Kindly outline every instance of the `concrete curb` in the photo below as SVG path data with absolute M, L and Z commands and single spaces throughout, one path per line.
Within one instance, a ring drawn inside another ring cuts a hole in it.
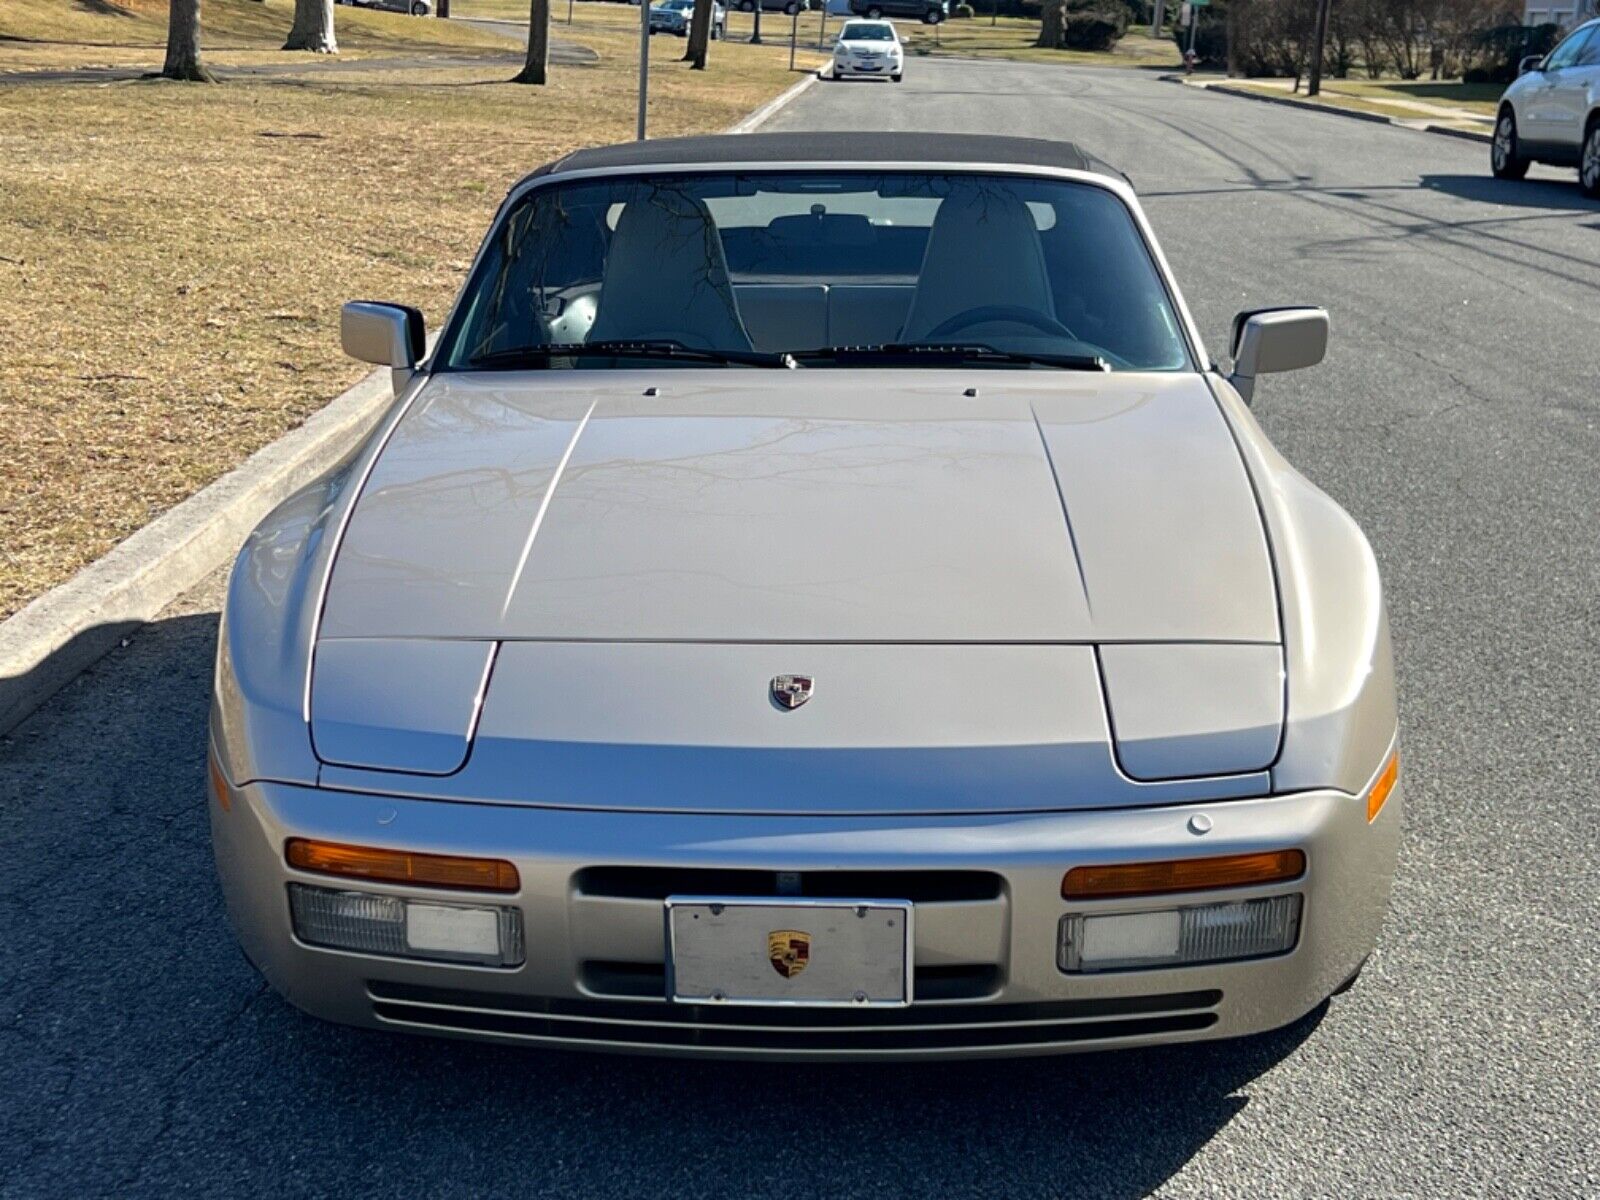
M 356 446 L 393 400 L 389 370 L 374 371 L 296 428 L 135 533 L 65 583 L 49 591 L 0 624 L 0 734 L 12 728 L 131 631 L 150 620 L 237 551 L 252 528 L 278 502 L 331 467 Z
M 753 132 L 781 111 L 817 82 L 820 72 L 812 71 L 797 83 L 775 98 L 725 130 L 726 133 L 735 134 Z
M 359 444 L 393 400 L 389 369 L 380 367 L 309 418 L 305 422 L 129 537 L 100 559 L 0 623 L 0 735 L 13 728 L 80 673 L 236 553 L 252 528 L 282 499 L 328 470 Z M 814 72 L 727 130 L 731 133 L 749 132 L 761 126 L 818 80 Z
M 1492 133 L 1469 130 L 1456 129 L 1445 126 L 1431 124 L 1427 124 L 1422 127 L 1424 131 L 1442 136 L 1450 137 L 1482 144 L 1490 144 L 1494 141 Z
M 1364 121 L 1486 144 L 1492 141 L 1492 133 L 1458 129 L 1429 122 L 1425 118 L 1411 119 L 1394 117 L 1318 103 L 1310 100 L 1268 94 L 1252 89 L 1217 83 L 1195 83 L 1181 75 L 1160 75 L 1160 80 L 1216 93 Z

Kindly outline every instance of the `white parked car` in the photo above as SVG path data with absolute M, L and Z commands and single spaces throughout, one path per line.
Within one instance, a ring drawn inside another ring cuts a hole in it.
M 356 7 L 362 7 L 407 13 L 416 16 L 431 16 L 434 11 L 434 0 L 336 0 L 336 2 Z
M 860 77 L 888 78 L 898 83 L 903 79 L 904 50 L 893 24 L 886 20 L 854 19 L 843 26 L 835 45 L 831 76 L 837 80 Z
M 1508 87 L 1500 105 L 1491 153 L 1492 174 L 1501 179 L 1522 179 L 1533 162 L 1577 166 L 1583 190 L 1589 197 L 1600 198 L 1600 19 L 1579 26 L 1544 58 L 1525 60 L 1521 76 Z

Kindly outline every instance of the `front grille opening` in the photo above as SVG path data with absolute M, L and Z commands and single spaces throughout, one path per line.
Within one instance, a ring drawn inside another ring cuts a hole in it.
M 590 960 L 581 964 L 580 975 L 584 989 L 598 995 L 664 1001 L 666 990 L 665 966 L 661 963 Z M 1002 980 L 1001 969 L 995 964 L 916 967 L 914 977 L 914 994 L 917 1002 L 945 1002 L 980 999 L 998 992 Z
M 996 993 L 1000 988 L 1002 976 L 999 966 L 994 964 L 915 967 L 913 979 L 914 1002 L 943 1002 L 978 999 Z
M 869 1015 L 915 1016 L 920 1026 L 900 1029 L 899 1023 L 861 1021 L 867 1013 L 843 1009 L 842 1015 L 856 1022 L 846 1026 L 837 1019 L 801 1025 L 793 1017 L 840 1014 L 842 1010 L 818 1010 L 802 1013 L 780 1009 L 746 1010 L 742 1017 L 750 1026 L 703 1021 L 704 1009 L 694 1008 L 685 1013 L 692 1021 L 629 1021 L 547 1011 L 522 1011 L 484 1006 L 469 1009 L 436 1007 L 374 996 L 373 1012 L 380 1020 L 396 1025 L 476 1034 L 610 1044 L 625 1043 L 649 1047 L 850 1054 L 854 1052 L 977 1049 L 1097 1041 L 1204 1030 L 1218 1022 L 1215 1011 L 1164 1012 L 1148 1016 L 1102 1016 L 1008 1025 L 1001 1017 L 1007 1005 L 980 1010 L 995 1023 L 943 1029 L 915 1010 L 887 1010 Z
M 376 981 L 367 984 L 375 1016 L 391 1024 L 512 1037 L 555 1038 L 574 1043 L 631 1043 L 643 1046 L 829 1052 L 960 1049 L 1091 1041 L 1203 1030 L 1215 1024 L 1223 992 L 1215 990 L 1018 1004 L 917 1005 L 902 1009 L 821 1009 L 743 1008 L 618 1000 L 531 998 Z
M 662 963 L 625 962 L 592 960 L 583 962 L 580 967 L 580 976 L 583 987 L 590 992 L 602 995 L 643 999 L 664 1000 L 666 993 L 665 967 Z
M 992 872 L 949 870 L 881 871 L 828 870 L 785 873 L 763 870 L 601 866 L 582 869 L 573 879 L 577 891 L 586 895 L 631 899 L 662 900 L 672 895 L 700 895 L 780 898 L 786 896 L 856 899 L 902 899 L 917 903 L 996 900 L 1003 894 L 1002 877 Z

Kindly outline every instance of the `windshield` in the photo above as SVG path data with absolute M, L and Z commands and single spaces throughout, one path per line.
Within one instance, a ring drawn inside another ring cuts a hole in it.
M 895 41 L 893 30 L 889 26 L 878 24 L 846 24 L 840 35 L 840 41 Z
M 1168 371 L 1189 369 L 1191 361 L 1171 301 L 1129 208 L 1112 192 L 1090 184 L 1052 178 L 904 171 L 875 173 L 816 171 L 615 176 L 535 188 L 514 205 L 498 225 L 445 335 L 436 361 L 446 370 L 635 366 L 637 356 L 674 357 L 688 366 L 714 362 L 823 367 L 879 362 Z

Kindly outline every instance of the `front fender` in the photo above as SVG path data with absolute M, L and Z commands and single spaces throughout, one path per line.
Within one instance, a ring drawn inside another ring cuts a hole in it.
M 1224 381 L 1213 379 L 1213 390 L 1232 428 L 1257 492 L 1269 538 L 1280 597 L 1287 684 L 1284 736 L 1279 756 L 1271 771 L 1273 790 L 1280 793 L 1331 787 L 1356 795 L 1368 786 L 1395 741 L 1398 717 L 1391 639 L 1375 555 L 1357 524 L 1341 507 L 1297 471 L 1272 446 L 1241 399 Z
M 327 475 L 290 496 L 264 519 L 249 537 L 236 560 L 230 576 L 219 632 L 211 717 L 212 742 L 224 772 L 236 786 L 263 779 L 315 785 L 318 769 L 309 736 L 305 697 L 309 671 L 309 651 L 328 557 L 323 551 L 345 493 L 350 489 L 354 463 L 348 460 Z
M 212 748 L 226 777 L 236 786 L 260 780 L 315 785 L 319 769 L 309 732 L 310 661 L 327 579 L 346 521 L 372 466 L 398 421 L 425 385 L 427 376 L 419 374 L 362 443 L 338 466 L 281 502 L 252 532 L 232 567 L 219 630 L 210 721 Z

